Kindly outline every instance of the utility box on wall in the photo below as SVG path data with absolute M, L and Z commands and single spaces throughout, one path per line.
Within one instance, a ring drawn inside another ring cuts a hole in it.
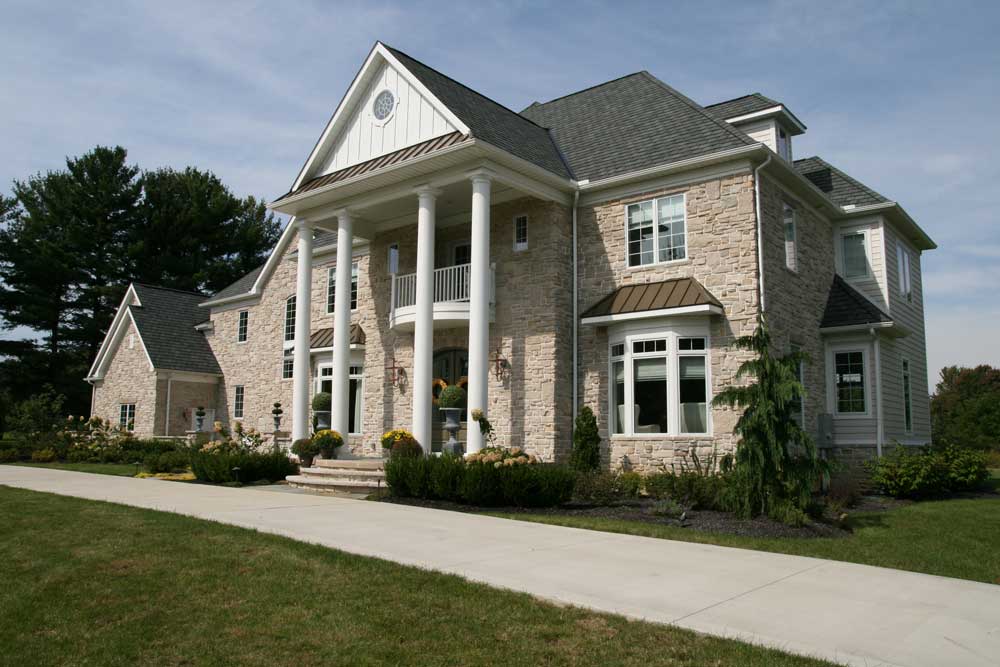
M 832 448 L 834 444 L 834 423 L 832 415 L 828 413 L 823 413 L 818 415 L 817 420 L 817 438 L 816 442 L 818 448 Z

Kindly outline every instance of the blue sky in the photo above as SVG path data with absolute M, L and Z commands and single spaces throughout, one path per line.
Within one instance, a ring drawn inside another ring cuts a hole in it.
M 6 0 L 0 32 L 0 185 L 6 192 L 12 179 L 62 166 L 65 155 L 77 155 L 98 144 L 122 144 L 141 167 L 192 165 L 214 171 L 237 192 L 273 198 L 286 190 L 375 40 L 381 39 L 515 110 L 644 68 L 704 105 L 756 91 L 785 102 L 810 129 L 794 146 L 797 157 L 818 154 L 904 206 L 941 247 L 923 257 L 932 389 L 941 365 L 988 363 L 1000 366 L 1000 225 L 995 212 L 1000 180 L 1000 126 L 995 117 L 1000 104 L 1000 3 L 837 2 L 710 3 L 585 3 L 543 5 L 515 2 L 440 3 L 48 2 Z

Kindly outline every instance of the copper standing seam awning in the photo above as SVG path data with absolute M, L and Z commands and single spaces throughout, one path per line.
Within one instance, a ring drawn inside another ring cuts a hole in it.
M 609 294 L 582 314 L 582 324 L 602 324 L 618 319 L 632 319 L 698 312 L 721 314 L 723 310 L 723 305 L 694 278 L 679 278 L 664 281 L 622 286 Z
M 331 327 L 317 330 L 310 335 L 310 350 L 333 348 L 334 329 Z M 366 336 L 359 324 L 352 324 L 350 330 L 350 345 L 365 345 L 366 340 Z

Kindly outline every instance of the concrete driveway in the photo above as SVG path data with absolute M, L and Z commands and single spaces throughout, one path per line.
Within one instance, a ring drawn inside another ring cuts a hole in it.
M 743 640 L 846 664 L 943 667 L 1000 665 L 1000 586 L 833 561 L 552 526 L 429 509 L 248 488 L 237 489 L 0 465 L 0 484 L 182 514 L 268 532 L 349 552 L 454 574 L 494 586 L 525 592 L 550 600 Z

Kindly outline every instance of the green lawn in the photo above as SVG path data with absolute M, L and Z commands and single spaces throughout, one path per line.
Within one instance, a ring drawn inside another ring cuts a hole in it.
M 1000 496 L 993 498 L 977 498 L 919 502 L 885 512 L 851 514 L 850 521 L 854 534 L 845 538 L 758 538 L 701 532 L 679 527 L 609 519 L 525 514 L 495 514 L 506 518 L 621 533 L 832 559 L 1000 584 Z M 994 471 L 993 488 L 1000 488 L 1000 471 Z
M 81 472 L 113 475 L 118 476 L 135 476 L 136 472 L 136 466 L 132 464 L 98 463 L 73 463 L 57 462 L 49 463 L 21 462 L 9 464 L 14 465 L 33 467 L 48 468 Z
M 682 630 L 543 603 L 527 595 L 497 590 L 460 579 L 182 516 L 22 490 L 0 487 L 0 554 L 4 584 L 0 591 L 0 665 L 294 665 L 547 665 L 800 666 L 829 664 Z

